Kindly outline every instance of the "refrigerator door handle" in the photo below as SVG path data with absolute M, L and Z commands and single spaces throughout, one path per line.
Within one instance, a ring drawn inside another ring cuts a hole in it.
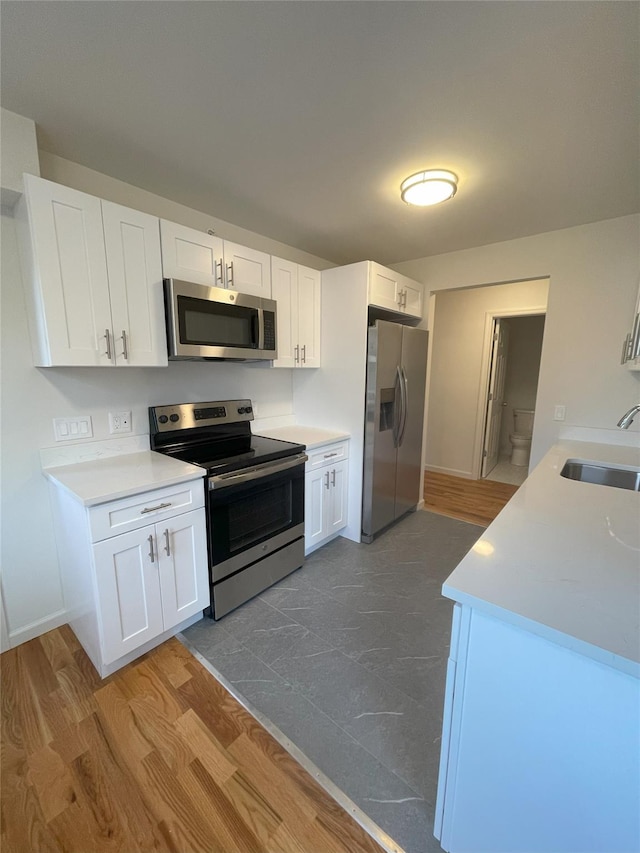
M 404 438 L 407 420 L 408 406 L 408 380 L 403 366 L 399 371 L 401 376 L 401 403 L 402 415 L 398 445 L 402 445 Z
M 400 434 L 402 425 L 403 411 L 402 405 L 403 401 L 402 378 L 400 370 L 400 366 L 397 366 L 394 387 L 394 401 L 393 424 L 393 439 L 394 447 L 397 448 L 400 443 Z

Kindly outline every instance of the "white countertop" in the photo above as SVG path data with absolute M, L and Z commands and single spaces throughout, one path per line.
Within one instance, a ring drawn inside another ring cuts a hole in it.
M 285 426 L 263 430 L 256 430 L 256 433 L 271 438 L 300 443 L 305 445 L 308 450 L 309 450 L 321 445 L 350 438 L 349 434 L 341 432 L 314 427 L 294 424 L 296 425 Z
M 638 448 L 562 440 L 551 449 L 443 585 L 443 595 L 469 605 L 630 673 L 640 674 L 640 492 L 570 480 L 559 475 L 567 458 L 639 467 L 640 452 Z
M 86 506 L 91 506 L 131 495 L 204 477 L 206 473 L 205 469 L 152 451 L 144 451 L 43 469 L 44 475 L 53 483 L 69 492 Z

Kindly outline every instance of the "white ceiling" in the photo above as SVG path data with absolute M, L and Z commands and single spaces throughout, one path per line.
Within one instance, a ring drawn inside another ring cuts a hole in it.
M 29 2 L 5 0 L 1 5 L 2 65 L 2 106 L 37 121 L 40 148 L 340 264 L 370 258 L 386 264 L 628 214 L 640 210 L 638 2 L 495 2 L 367 1 L 165 2 Z M 410 173 L 429 167 L 449 168 L 460 176 L 458 195 L 441 206 L 421 209 L 408 207 L 399 199 L 398 184 Z

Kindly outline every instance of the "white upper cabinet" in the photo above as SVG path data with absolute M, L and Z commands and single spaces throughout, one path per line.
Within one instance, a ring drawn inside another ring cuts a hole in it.
M 101 201 L 112 320 L 114 360 L 117 365 L 144 366 L 167 366 L 167 351 L 162 283 L 162 270 L 158 218 L 108 202 Z
M 278 358 L 273 363 L 274 367 L 320 367 L 321 272 L 275 257 L 271 257 L 272 285 L 272 297 L 277 303 L 277 336 Z
M 224 240 L 223 247 L 225 282 L 226 287 L 237 291 L 265 298 L 271 298 L 271 255 Z
M 368 299 L 369 305 L 418 318 L 422 318 L 422 285 L 407 278 L 372 261 L 370 267 L 369 290 Z
M 167 356 L 164 324 L 160 246 L 157 219 L 31 175 L 25 175 L 25 191 L 16 213 L 25 273 L 35 364 L 39 366 L 167 366 Z
M 634 371 L 640 371 L 640 282 L 636 302 L 635 311 L 631 325 L 631 330 L 627 335 L 624 341 L 621 362 L 622 364 L 626 364 L 629 370 Z
M 219 237 L 168 221 L 160 220 L 163 278 L 173 278 L 213 287 L 224 287 L 223 270 L 223 241 Z
M 161 219 L 161 232 L 163 274 L 165 278 L 174 278 L 208 286 L 233 289 L 239 292 L 267 298 L 271 298 L 271 279 L 270 258 L 268 254 L 233 243 L 204 232 Z

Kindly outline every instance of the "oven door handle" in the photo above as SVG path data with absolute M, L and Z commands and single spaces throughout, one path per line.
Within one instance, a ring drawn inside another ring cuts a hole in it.
M 266 477 L 297 466 L 304 463 L 308 458 L 306 453 L 301 453 L 284 461 L 278 460 L 260 465 L 253 468 L 236 473 L 235 472 L 211 476 L 208 480 L 208 490 L 214 490 L 235 485 Z

